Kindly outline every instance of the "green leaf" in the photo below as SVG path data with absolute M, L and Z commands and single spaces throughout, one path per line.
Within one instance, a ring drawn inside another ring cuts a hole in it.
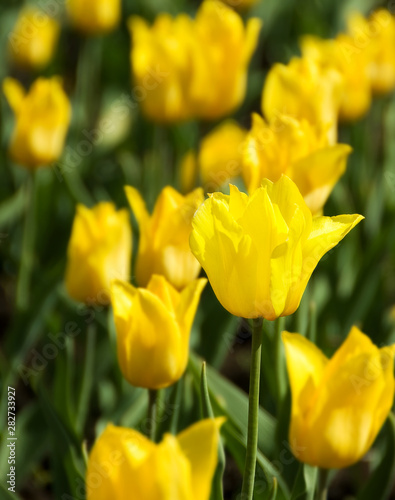
M 391 412 L 383 430 L 385 435 L 386 449 L 379 465 L 374 471 L 364 487 L 357 496 L 357 500 L 370 500 L 374 498 L 374 500 L 386 500 L 390 498 L 390 494 L 392 490 L 395 473 L 395 417 Z
M 226 462 L 224 448 L 220 438 L 218 445 L 218 464 L 213 479 L 210 500 L 223 500 L 223 487 L 222 485 Z M 202 366 L 201 374 L 200 395 L 203 418 L 214 418 L 214 413 L 211 404 L 208 388 L 206 372 L 206 363 L 203 361 Z
M 247 437 L 248 397 L 244 392 L 222 376 L 214 369 L 207 365 L 207 378 L 210 391 L 210 394 L 215 396 L 215 399 L 211 399 L 214 412 L 217 415 L 226 414 L 229 420 L 231 420 L 239 430 L 243 436 Z M 260 407 L 258 423 L 259 427 L 258 447 L 267 457 L 274 457 L 276 420 L 267 412 Z M 198 384 L 200 384 L 200 366 L 202 361 L 199 357 L 192 353 L 190 357 L 190 363 L 195 379 L 197 376 Z
M 301 463 L 298 472 L 292 492 L 291 500 L 313 500 L 315 492 L 317 477 L 317 468 L 306 464 Z

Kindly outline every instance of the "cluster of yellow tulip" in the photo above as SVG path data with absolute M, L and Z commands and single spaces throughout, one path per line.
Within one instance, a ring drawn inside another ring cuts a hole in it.
M 260 350 L 263 319 L 271 321 L 295 313 L 311 276 L 321 258 L 336 245 L 364 218 L 358 214 L 329 217 L 322 215 L 325 202 L 344 171 L 351 146 L 337 143 L 337 120 L 355 120 L 368 111 L 372 94 L 388 92 L 395 88 L 395 18 L 382 9 L 367 19 L 357 14 L 350 19 L 348 32 L 328 41 L 309 36 L 301 40 L 302 57 L 292 59 L 288 65 L 275 64 L 268 73 L 262 95 L 262 114 L 253 113 L 251 130 L 242 129 L 235 121 L 224 121 L 201 141 L 199 152 L 190 151 L 181 164 L 182 194 L 169 185 L 162 189 L 151 216 L 138 189 L 126 185 L 125 193 L 139 228 L 138 252 L 132 269 L 132 231 L 129 212 L 105 201 L 90 208 L 78 204 L 67 251 L 66 288 L 72 298 L 87 305 L 105 301 L 113 307 L 119 365 L 124 378 L 133 386 L 156 390 L 171 386 L 183 376 L 188 362 L 190 333 L 206 279 L 198 277 L 202 267 L 220 304 L 235 316 L 253 319 L 253 352 L 251 365 L 249 430 L 243 490 L 246 499 L 252 499 L 255 472 Z M 296 333 L 282 332 L 292 397 L 290 445 L 299 461 L 326 469 L 345 467 L 358 461 L 371 446 L 391 410 L 395 386 L 393 367 L 395 346 L 378 348 L 356 326 L 330 361 L 311 341 Z M 146 86 L 152 69 L 159 66 L 166 78 L 141 103 L 143 112 L 152 121 L 170 123 L 194 119 L 214 120 L 226 116 L 239 106 L 245 96 L 248 64 L 256 47 L 261 24 L 260 19 L 250 19 L 245 26 L 238 12 L 215 0 L 204 0 L 195 17 L 159 15 L 151 27 L 143 18 L 133 17 L 128 21 L 132 38 L 131 63 L 135 84 Z M 86 479 L 88 500 L 113 498 L 208 500 L 216 465 L 222 418 L 202 420 L 176 436 L 166 434 L 158 445 L 134 430 L 109 425 L 96 442 L 90 454 Z M 9 149 L 12 160 L 32 169 L 55 162 L 62 154 L 71 116 L 71 107 L 59 78 L 37 79 L 27 94 L 17 81 L 8 77 L 3 83 L 4 92 L 17 120 Z M 17 64 L 42 67 L 51 59 L 60 28 L 59 23 L 30 9 L 20 15 L 10 49 Z M 120 21 L 120 1 L 69 0 L 67 7 L 73 24 L 90 35 L 112 30 Z M 25 47 L 15 41 L 22 36 L 26 21 L 37 25 L 33 41 Z M 230 183 L 228 195 L 218 190 L 236 176 L 242 178 L 248 195 Z M 239 2 L 236 6 L 245 7 L 253 2 Z M 197 186 L 199 169 L 202 188 Z

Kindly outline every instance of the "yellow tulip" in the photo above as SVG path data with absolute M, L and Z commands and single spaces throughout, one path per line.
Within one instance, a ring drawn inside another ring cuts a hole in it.
M 199 188 L 184 197 L 170 186 L 165 187 L 162 191 L 157 200 L 152 216 L 149 215 L 144 202 L 140 194 L 135 188 L 128 186 L 124 189 L 135 217 L 139 225 L 140 235 L 135 271 L 137 284 L 143 287 L 147 285 L 153 274 L 163 275 L 176 289 L 181 289 L 197 277 L 200 271 L 200 266 L 189 248 L 189 236 L 192 228 L 191 224 L 192 216 L 204 199 L 203 191 Z
M 369 450 L 392 407 L 395 386 L 393 368 L 395 345 L 378 349 L 358 328 L 353 327 L 345 341 L 330 360 L 312 343 L 301 335 L 282 332 L 292 396 L 291 422 L 289 437 L 293 453 L 300 461 L 324 468 L 339 468 L 346 467 L 358 461 Z
M 180 176 L 180 181 L 181 191 L 183 194 L 191 192 L 195 188 L 198 175 L 198 169 L 197 156 L 195 150 L 189 150 L 182 158 L 179 168 Z
M 379 9 L 366 20 L 361 14 L 355 14 L 351 16 L 348 23 L 351 40 L 348 49 L 348 54 L 350 58 L 358 58 L 362 54 L 367 54 L 369 59 L 369 76 L 371 88 L 374 93 L 383 94 L 391 92 L 395 87 L 395 18 L 387 9 Z
M 198 158 L 201 179 L 204 186 L 204 192 L 213 191 L 219 188 L 233 178 L 237 177 L 241 171 L 241 165 L 243 146 L 244 141 L 246 137 L 246 131 L 235 122 L 231 120 L 227 120 L 221 124 L 201 140 Z
M 334 68 L 323 69 L 313 60 L 309 58 L 293 58 L 288 65 L 278 64 L 273 65 L 267 76 L 262 95 L 262 107 L 263 113 L 269 122 L 273 123 L 279 115 L 288 115 L 300 120 L 305 120 L 327 132 L 329 144 L 335 144 L 337 135 L 337 123 L 341 92 L 341 76 Z
M 118 500 L 209 500 L 212 480 L 218 461 L 219 430 L 224 421 L 223 417 L 203 420 L 189 427 L 176 436 L 165 434 L 161 443 L 155 444 L 137 431 L 132 429 L 119 427 L 109 424 L 94 445 L 89 457 L 86 478 L 87 500 L 107 500 L 111 498 Z
M 65 139 L 71 117 L 71 107 L 67 96 L 63 90 L 59 79 L 54 77 L 50 79 L 39 78 L 32 85 L 28 93 L 26 93 L 20 83 L 11 78 L 6 78 L 3 82 L 3 91 L 15 115 L 16 122 L 11 140 L 9 152 L 14 161 L 23 165 L 34 169 L 42 165 L 47 165 L 59 159 L 63 151 Z
M 131 385 L 153 389 L 158 389 L 169 386 L 177 381 L 184 372 L 188 361 L 190 332 L 201 293 L 206 283 L 205 279 L 194 280 L 179 293 L 163 276 L 153 275 L 146 289 L 142 288 L 137 288 L 125 282 L 117 280 L 113 284 L 111 290 L 111 300 L 114 312 L 114 317 L 117 334 L 117 342 L 118 360 L 124 377 Z
M 19 66 L 31 68 L 41 68 L 47 65 L 52 59 L 59 36 L 60 32 L 60 24 L 54 19 L 47 15 L 43 11 L 31 7 L 21 10 L 13 30 L 8 37 L 8 49 L 12 60 Z
M 69 16 L 73 25 L 81 31 L 91 35 L 106 33 L 116 28 L 119 23 L 121 15 L 121 0 L 68 0 L 67 7 Z
M 110 288 L 111 281 L 116 278 L 129 280 L 132 245 L 132 238 L 128 211 L 124 209 L 117 211 L 114 205 L 108 202 L 103 202 L 90 209 L 82 205 L 77 205 L 77 209 L 73 224 L 71 236 L 68 247 L 68 256 L 66 274 L 66 287 L 70 296 L 79 302 L 90 303 L 98 302 L 105 304 L 109 302 Z
M 215 192 L 198 210 L 192 221 L 193 229 L 190 240 L 192 251 L 203 267 L 218 299 L 225 309 L 234 315 L 249 318 L 262 317 L 269 320 L 292 314 L 298 307 L 309 278 L 321 257 L 332 248 L 363 218 L 359 215 L 342 215 L 334 217 L 313 217 L 295 184 L 287 176 L 283 176 L 275 183 L 267 180 L 249 197 L 230 184 L 230 196 Z
M 141 102 L 144 113 L 155 122 L 175 122 L 193 118 L 216 119 L 232 111 L 241 104 L 246 90 L 247 68 L 256 45 L 261 23 L 258 19 L 250 19 L 245 28 L 240 16 L 222 3 L 214 0 L 206 0 L 201 5 L 194 20 L 185 14 L 181 14 L 174 18 L 167 14 L 159 14 L 151 28 L 143 18 L 133 17 L 128 21 L 132 38 L 131 65 L 136 85 L 133 90 L 136 99 Z
M 320 213 L 334 186 L 345 170 L 347 158 L 352 150 L 348 145 L 343 144 L 329 145 L 327 135 L 305 120 L 299 121 L 289 116 L 279 115 L 274 123 L 269 124 L 257 114 L 253 114 L 253 123 L 252 128 L 247 137 L 243 147 L 243 162 L 242 175 L 249 192 L 253 192 L 260 187 L 262 179 L 267 178 L 275 183 L 284 173 L 295 182 L 311 211 L 315 214 Z
M 362 117 L 367 111 L 371 104 L 371 88 L 369 74 L 369 55 L 364 51 L 352 51 L 353 41 L 349 35 L 341 34 L 332 40 L 325 40 L 312 36 L 306 36 L 302 38 L 301 43 L 302 54 L 307 58 L 312 59 L 325 70 L 333 69 L 338 71 L 342 78 L 340 106 L 339 109 L 339 119 L 346 121 L 356 120 Z

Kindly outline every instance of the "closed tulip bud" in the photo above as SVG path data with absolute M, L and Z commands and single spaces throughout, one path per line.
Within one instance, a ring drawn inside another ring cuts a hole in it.
M 176 436 L 165 434 L 161 443 L 155 444 L 137 431 L 132 429 L 119 427 L 109 424 L 93 446 L 88 462 L 86 478 L 87 500 L 107 500 L 111 498 L 118 500 L 209 500 L 212 480 L 218 461 L 219 430 L 225 419 L 220 417 L 215 419 L 206 419 L 192 425 Z
M 353 39 L 349 35 L 341 34 L 332 40 L 323 40 L 318 37 L 310 36 L 306 36 L 302 38 L 301 43 L 302 54 L 307 58 L 312 59 L 325 70 L 335 69 L 341 76 L 341 94 L 339 112 L 339 119 L 345 121 L 351 121 L 361 118 L 367 111 L 371 104 L 371 88 L 369 76 L 369 56 L 365 51 L 356 49 Z
M 114 312 L 114 317 L 117 334 L 117 343 L 118 359 L 121 370 L 125 378 L 131 385 L 152 389 L 158 389 L 172 385 L 183 375 L 188 361 L 190 332 L 202 290 L 206 283 L 205 279 L 193 280 L 182 292 L 178 292 L 163 276 L 154 275 L 151 279 L 147 288 L 137 288 L 127 283 L 118 280 L 113 283 L 111 290 L 111 300 Z
M 326 131 L 314 126 L 305 120 L 299 121 L 289 116 L 279 115 L 274 123 L 269 124 L 257 114 L 253 114 L 253 126 L 247 137 L 243 147 L 243 162 L 242 175 L 249 192 L 252 193 L 260 187 L 262 181 L 265 177 L 275 183 L 283 173 L 293 180 L 297 186 L 313 214 L 321 213 L 325 203 L 336 183 L 345 170 L 347 158 L 352 150 L 350 146 L 343 144 L 330 145 L 327 136 Z
M 306 58 L 293 58 L 288 65 L 274 64 L 268 73 L 262 95 L 262 107 L 263 113 L 269 122 L 273 123 L 279 115 L 289 115 L 299 120 L 306 120 L 312 124 L 325 130 L 330 144 L 335 144 L 337 136 L 337 124 L 341 93 L 342 78 L 338 71 L 332 68 L 324 69 L 312 59 Z
M 67 7 L 69 16 L 73 25 L 79 30 L 90 35 L 94 35 L 109 32 L 116 28 L 119 23 L 121 15 L 121 0 L 68 0 Z
M 226 310 L 235 315 L 248 318 L 262 317 L 269 320 L 292 314 L 298 307 L 309 278 L 321 257 L 333 247 L 363 218 L 359 215 L 342 215 L 335 217 L 313 217 L 295 184 L 287 176 L 282 176 L 275 184 L 265 179 L 262 186 L 249 197 L 230 184 L 230 196 L 215 192 L 199 209 L 192 220 L 193 229 L 190 240 L 192 251 L 203 267 L 218 299 Z
M 32 85 L 28 93 L 26 93 L 20 83 L 11 78 L 6 78 L 3 82 L 3 91 L 15 115 L 15 125 L 9 150 L 11 158 L 16 162 L 24 166 L 34 169 L 40 166 L 49 164 L 59 159 L 63 151 L 66 136 L 71 117 L 71 107 L 67 96 L 63 90 L 59 79 L 54 77 L 50 79 L 39 78 Z
M 41 10 L 33 8 L 26 8 L 21 11 L 13 30 L 8 37 L 8 48 L 10 56 L 13 62 L 19 66 L 36 69 L 46 66 L 52 59 L 59 36 L 60 32 L 60 24 L 54 19 L 47 15 Z
M 200 170 L 201 179 L 204 186 L 204 192 L 213 191 L 219 188 L 233 178 L 237 177 L 241 172 L 241 166 L 243 143 L 246 137 L 246 131 L 235 122 L 231 120 L 228 120 L 218 126 L 201 141 L 198 159 Z
M 189 236 L 192 229 L 191 221 L 194 213 L 204 199 L 203 191 L 199 188 L 184 197 L 170 186 L 164 188 L 158 198 L 152 215 L 150 216 L 141 195 L 135 188 L 128 186 L 125 189 L 128 200 L 139 226 L 140 235 L 139 240 L 139 246 L 135 268 L 136 280 L 139 286 L 146 287 L 153 274 L 163 275 L 176 289 L 181 289 L 197 277 L 200 271 L 200 266 L 190 250 L 189 243 Z
M 248 65 L 256 45 L 261 24 L 258 19 L 250 19 L 245 28 L 241 16 L 219 1 L 207 0 L 202 3 L 194 20 L 183 13 L 174 18 L 166 14 L 159 14 L 151 28 L 143 18 L 134 16 L 128 21 L 132 39 L 131 64 L 136 86 L 134 90 L 141 103 L 144 113 L 154 121 L 168 123 L 195 118 L 217 119 L 231 112 L 240 105 L 245 96 Z
M 85 303 L 94 303 L 109 304 L 110 286 L 113 279 L 129 280 L 132 246 L 132 238 L 128 211 L 124 209 L 117 211 L 114 205 L 108 202 L 103 202 L 90 209 L 82 205 L 77 205 L 77 210 L 74 220 L 67 253 L 66 287 L 70 296 L 76 300 Z
M 348 23 L 350 36 L 352 39 L 352 44 L 349 48 L 349 55 L 354 58 L 360 56 L 361 53 L 368 56 L 368 65 L 370 85 L 373 92 L 377 94 L 385 94 L 391 92 L 395 87 L 395 18 L 387 9 L 380 9 L 372 13 L 370 17 L 366 20 L 361 14 L 353 14 L 350 18 Z
M 291 420 L 289 436 L 291 447 L 295 456 L 303 462 L 324 468 L 339 468 L 346 467 L 360 460 L 371 446 L 389 413 L 392 406 L 395 386 L 393 372 L 394 364 L 395 345 L 378 349 L 358 328 L 353 327 L 345 341 L 331 359 L 327 358 L 315 345 L 301 335 L 282 332 L 292 396 Z

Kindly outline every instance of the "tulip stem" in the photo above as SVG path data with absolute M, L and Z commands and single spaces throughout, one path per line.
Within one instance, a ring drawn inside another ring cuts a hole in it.
M 327 469 L 320 468 L 319 470 L 318 483 L 317 495 L 316 500 L 327 500 L 328 488 L 328 482 L 329 470 Z
M 285 324 L 285 317 L 280 317 L 276 319 L 275 328 L 275 340 L 274 353 L 275 373 L 276 389 L 278 401 L 279 406 L 285 395 L 286 389 L 286 383 L 284 365 L 283 358 L 282 343 L 281 334 L 284 328 Z
M 258 438 L 259 393 L 261 360 L 262 330 L 263 318 L 253 319 L 252 338 L 251 365 L 250 373 L 249 396 L 248 423 L 247 446 L 244 472 L 242 490 L 242 496 L 243 500 L 252 500 L 253 496 L 255 476 Z
M 156 438 L 157 418 L 157 402 L 158 390 L 148 389 L 148 419 L 147 434 L 150 439 L 155 442 Z

